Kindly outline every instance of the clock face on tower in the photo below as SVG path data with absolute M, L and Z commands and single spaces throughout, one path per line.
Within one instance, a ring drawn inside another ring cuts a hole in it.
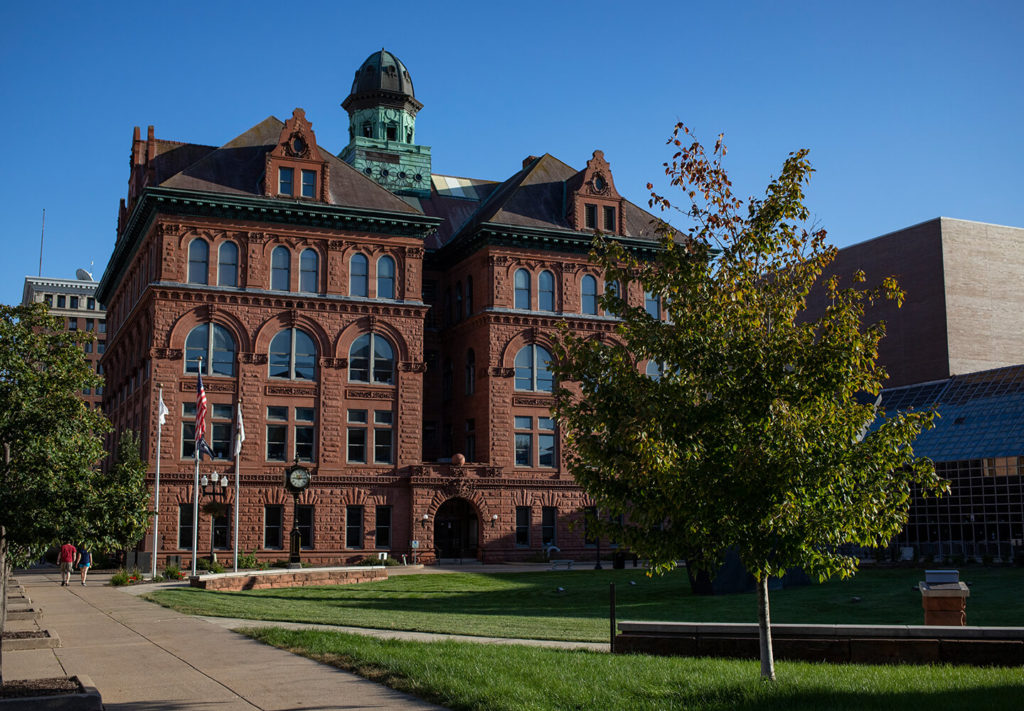
M 311 478 L 310 472 L 302 466 L 296 466 L 287 471 L 286 482 L 293 490 L 303 490 L 309 485 Z

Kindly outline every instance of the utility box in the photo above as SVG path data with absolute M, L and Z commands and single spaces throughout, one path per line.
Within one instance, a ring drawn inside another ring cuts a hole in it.
M 965 583 L 959 581 L 959 574 L 957 570 L 926 570 L 926 580 L 919 583 L 924 613 L 924 624 L 938 626 L 966 626 L 966 599 L 971 593 Z

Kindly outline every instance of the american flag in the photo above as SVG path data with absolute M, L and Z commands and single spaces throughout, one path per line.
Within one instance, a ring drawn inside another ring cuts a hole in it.
M 207 411 L 207 399 L 200 371 L 197 381 L 196 414 L 195 425 L 194 430 L 197 454 L 202 452 L 200 443 L 204 441 L 206 428 L 205 423 Z

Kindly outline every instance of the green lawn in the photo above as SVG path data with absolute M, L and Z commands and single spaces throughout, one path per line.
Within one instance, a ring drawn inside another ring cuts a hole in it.
M 756 597 L 752 594 L 706 597 L 692 595 L 684 571 L 649 579 L 641 569 L 618 571 L 548 571 L 496 574 L 466 573 L 397 576 L 385 581 L 346 586 L 281 589 L 227 593 L 180 588 L 152 592 L 145 597 L 161 604 L 191 614 L 489 636 L 605 642 L 608 638 L 608 582 L 616 582 L 618 619 L 684 621 L 756 622 Z M 863 569 L 854 579 L 788 589 L 771 593 L 772 621 L 781 623 L 923 624 L 920 594 L 912 589 L 923 576 L 922 569 Z M 972 584 L 966 615 L 970 625 L 1024 626 L 1024 605 L 1020 604 L 1020 590 L 1024 588 L 1024 568 L 987 568 L 963 567 L 960 578 Z
M 338 633 L 260 629 L 247 632 L 256 639 L 317 659 L 455 710 L 522 711 L 597 709 L 604 711 L 664 711 L 674 709 L 725 710 L 783 709 L 787 711 L 822 710 L 923 709 L 927 711 L 1005 709 L 1019 708 L 1024 694 L 1024 679 L 1019 668 L 984 668 L 929 666 L 860 666 L 782 662 L 777 664 L 777 684 L 760 683 L 758 662 L 699 658 L 667 658 L 553 650 L 533 647 L 446 642 L 426 643 L 392 641 Z

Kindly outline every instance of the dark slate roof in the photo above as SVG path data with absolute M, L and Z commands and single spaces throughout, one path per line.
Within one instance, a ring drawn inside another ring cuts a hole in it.
M 162 187 L 210 192 L 261 196 L 267 153 L 275 147 L 285 124 L 272 115 L 219 148 L 200 147 L 208 150 L 196 152 L 200 157 L 177 172 L 156 183 Z M 321 154 L 330 167 L 329 203 L 333 205 L 416 214 L 421 212 L 325 150 L 321 149 Z
M 370 92 L 387 91 L 414 97 L 413 83 L 405 65 L 394 55 L 383 49 L 370 55 L 356 71 L 350 94 L 355 95 Z
M 954 376 L 944 380 L 883 390 L 882 407 L 888 412 L 926 409 L 934 404 L 939 415 L 932 429 L 921 434 L 914 444 L 915 454 L 928 457 L 937 462 L 950 462 L 986 458 L 1024 456 L 1024 364 L 998 369 Z
M 522 170 L 501 183 L 476 182 L 476 199 L 453 198 L 440 195 L 434 180 L 431 197 L 418 201 L 425 214 L 444 218 L 446 222 L 439 231 L 432 247 L 437 248 L 462 236 L 471 234 L 484 224 L 493 224 L 534 229 L 552 229 L 564 231 L 576 231 L 567 218 L 567 200 L 571 190 L 580 182 L 581 173 L 549 154 L 531 160 Z M 625 237 L 649 241 L 657 241 L 652 222 L 655 217 L 625 199 L 623 203 Z

